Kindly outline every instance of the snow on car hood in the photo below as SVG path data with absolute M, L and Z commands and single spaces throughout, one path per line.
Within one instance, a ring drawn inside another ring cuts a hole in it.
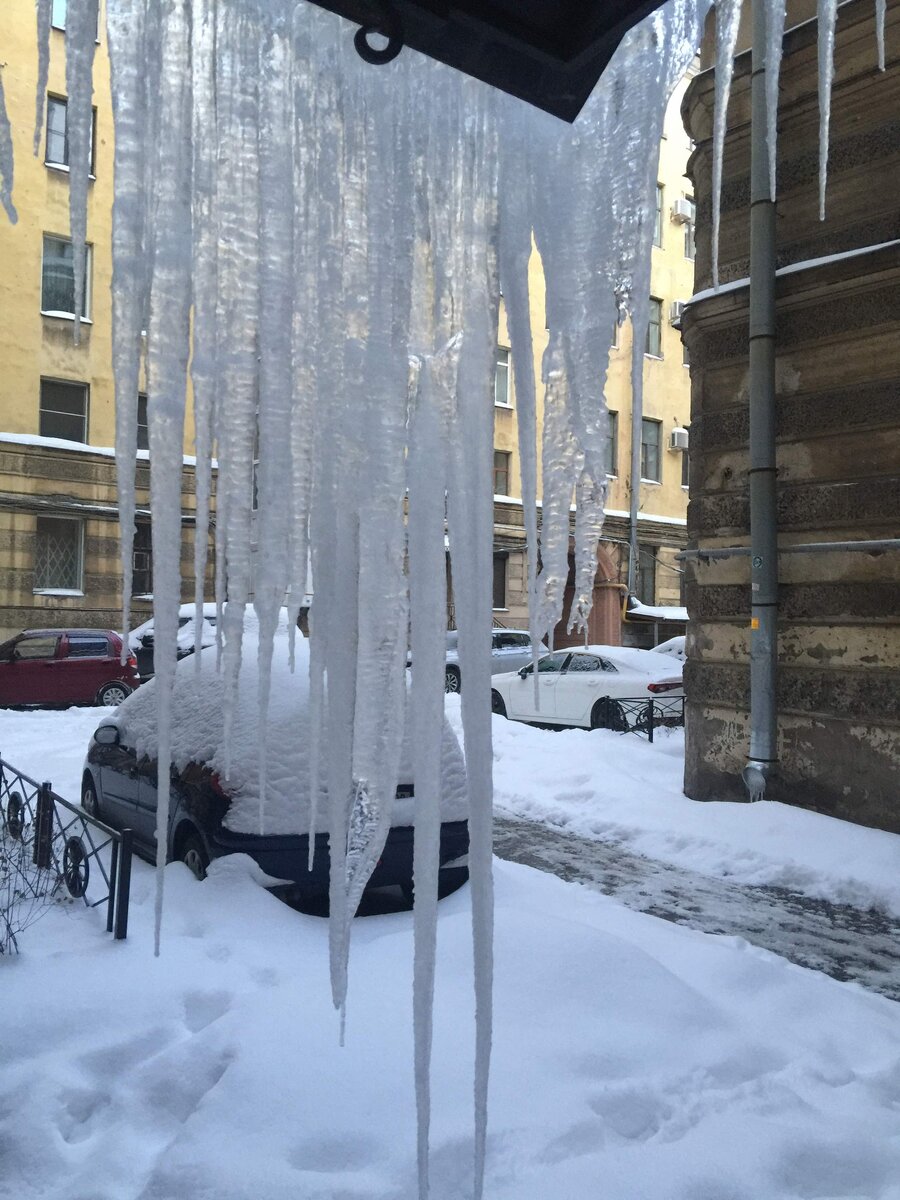
M 224 824 L 233 831 L 259 834 L 259 734 L 257 649 L 259 628 L 251 617 L 245 624 L 242 667 L 231 740 L 231 770 L 227 781 L 224 739 L 224 678 L 216 670 L 216 653 L 211 649 L 201 653 L 199 676 L 195 656 L 178 662 L 172 701 L 172 763 L 179 771 L 191 762 L 205 764 L 220 775 L 222 787 L 233 797 Z M 309 826 L 309 717 L 308 642 L 297 634 L 294 673 L 288 668 L 287 627 L 282 625 L 276 635 L 267 735 L 268 757 L 263 831 L 272 835 L 307 833 Z M 109 720 L 119 728 L 122 742 L 141 756 L 158 757 L 156 682 L 154 678 L 131 695 Z M 443 789 L 441 814 L 443 822 L 468 818 L 468 793 L 464 762 L 456 736 L 445 719 L 442 764 Z M 391 823 L 397 826 L 413 824 L 414 798 L 396 798 Z M 399 783 L 413 783 L 409 737 L 403 743 Z M 319 803 L 316 831 L 327 830 L 327 812 Z

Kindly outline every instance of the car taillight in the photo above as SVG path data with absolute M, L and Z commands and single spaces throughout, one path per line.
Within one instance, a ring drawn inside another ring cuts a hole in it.
M 661 681 L 649 684 L 647 689 L 652 693 L 657 694 L 679 689 L 682 685 L 682 680 L 671 680 L 669 681 Z
M 219 773 L 212 773 L 209 778 L 209 783 L 212 789 L 224 800 L 232 799 L 222 784 Z
M 137 661 L 136 657 L 133 653 L 128 656 L 126 660 L 126 665 L 136 670 L 137 668 Z

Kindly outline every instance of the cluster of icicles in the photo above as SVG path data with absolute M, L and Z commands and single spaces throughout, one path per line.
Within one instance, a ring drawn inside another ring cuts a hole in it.
M 259 707 L 264 731 L 274 630 L 286 596 L 292 628 L 311 577 L 312 772 L 327 779 L 331 857 L 330 936 L 333 1002 L 345 1008 L 351 918 L 389 830 L 407 694 L 406 655 L 412 645 L 411 714 L 416 795 L 414 1012 L 420 1197 L 428 1193 L 429 1072 L 435 952 L 446 593 L 445 545 L 449 545 L 463 679 L 462 714 L 471 803 L 471 879 L 476 995 L 475 1196 L 482 1195 L 492 1015 L 491 752 L 487 639 L 492 607 L 492 389 L 501 287 L 508 320 L 516 388 L 532 637 L 536 644 L 559 621 L 568 569 L 571 500 L 576 497 L 574 625 L 589 615 L 606 488 L 604 387 L 612 322 L 629 314 L 634 325 L 634 412 L 639 420 L 658 148 L 667 98 L 694 57 L 711 0 L 670 0 L 628 35 L 573 128 L 411 52 L 378 69 L 362 63 L 352 45 L 352 27 L 311 4 L 294 0 L 106 0 L 115 121 L 113 320 L 125 630 L 129 622 L 139 374 L 144 356 L 149 419 L 160 779 L 169 777 L 170 715 L 180 583 L 182 452 L 187 380 L 191 380 L 196 431 L 196 601 L 204 600 L 212 463 L 216 462 L 215 562 L 221 657 L 231 712 L 240 677 L 243 617 L 251 602 L 260 622 Z M 97 0 L 67 0 L 66 69 L 76 304 L 82 293 Z M 538 564 L 536 396 L 527 274 L 534 243 L 543 261 L 549 344 L 543 359 L 542 524 Z M 725 120 L 741 0 L 718 2 L 713 236 L 716 240 Z M 819 0 L 823 196 L 836 0 Z M 769 145 L 772 161 L 785 0 L 768 0 Z M 40 55 L 35 146 L 42 135 L 52 0 L 36 0 Z M 12 150 L 0 79 L 0 201 L 14 221 Z M 354 804 L 365 803 L 369 841 L 351 861 L 345 853 Z M 160 857 L 165 853 L 167 816 L 164 791 L 159 814 Z M 875 0 L 881 65 L 885 0 Z M 260 818 L 265 820 L 263 736 Z M 157 900 L 157 950 L 162 893 L 160 869 Z

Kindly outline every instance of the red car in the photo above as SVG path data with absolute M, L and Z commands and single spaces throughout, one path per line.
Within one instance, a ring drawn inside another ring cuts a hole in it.
M 45 629 L 25 631 L 0 646 L 0 706 L 97 704 L 111 706 L 119 705 L 140 683 L 135 656 L 130 653 L 124 666 L 120 661 L 123 640 L 115 631 L 92 629 Z

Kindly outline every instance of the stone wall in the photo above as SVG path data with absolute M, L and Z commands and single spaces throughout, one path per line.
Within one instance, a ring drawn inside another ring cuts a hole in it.
M 767 795 L 863 823 L 900 831 L 900 553 L 785 554 L 790 543 L 900 537 L 900 242 L 900 9 L 888 9 L 886 73 L 877 72 L 872 5 L 862 0 L 841 5 L 838 24 L 826 222 L 818 221 L 818 114 L 815 22 L 791 30 L 785 37 L 779 112 L 778 266 L 777 307 L 777 402 L 779 546 L 779 772 Z M 748 461 L 749 53 L 737 59 L 724 164 L 720 278 L 730 286 L 688 306 L 682 325 L 692 364 L 691 481 L 688 533 L 692 546 L 728 546 L 749 543 Z M 748 749 L 750 593 L 747 557 L 693 567 L 686 587 L 690 618 L 685 791 L 696 799 L 745 799 L 739 775 Z M 712 72 L 695 78 L 682 107 L 687 127 L 698 145 L 689 167 L 698 200 L 697 288 L 710 288 Z

